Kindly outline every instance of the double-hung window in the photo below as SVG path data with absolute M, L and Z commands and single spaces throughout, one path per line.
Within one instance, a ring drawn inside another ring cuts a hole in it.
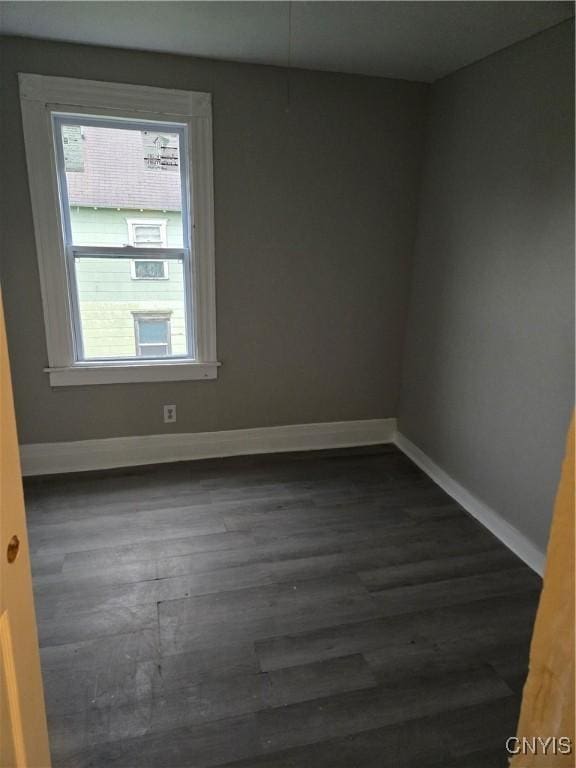
M 134 313 L 136 348 L 136 354 L 139 356 L 150 357 L 159 357 L 171 355 L 171 347 L 170 314 L 163 315 L 151 313 Z
M 211 122 L 211 99 L 205 94 L 20 74 L 21 98 L 42 290 L 51 384 L 59 385 L 216 378 L 216 369 Z

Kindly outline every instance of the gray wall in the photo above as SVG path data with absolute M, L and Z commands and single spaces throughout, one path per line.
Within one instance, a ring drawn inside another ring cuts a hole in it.
M 8 38 L 3 45 L 4 88 L 3 207 L 2 278 L 21 443 L 157 433 L 175 429 L 161 423 L 161 404 L 178 403 L 177 431 L 202 431 L 294 423 L 399 416 L 401 431 L 444 469 L 541 547 L 545 545 L 573 393 L 573 143 L 572 22 L 568 22 L 477 63 L 434 85 L 427 134 L 426 162 L 418 201 L 424 114 L 430 89 L 421 84 L 362 77 L 295 71 L 290 74 L 290 107 L 287 112 L 287 73 L 281 69 Z M 221 373 L 218 381 L 51 389 L 42 370 L 47 361 L 16 80 L 16 72 L 22 71 L 212 91 L 214 95 L 218 332 Z M 408 329 L 404 334 L 417 205 L 419 212 Z M 398 405 L 402 351 L 404 362 L 401 400 Z
M 375 78 L 296 71 L 290 74 L 290 108 L 287 112 L 287 74 L 282 69 L 20 39 L 3 40 L 4 100 L 4 132 L 2 157 L 4 232 L 1 273 L 21 443 L 47 442 L 177 431 L 204 431 L 283 424 L 388 417 L 396 414 L 422 140 L 423 117 L 428 85 Z M 222 366 L 218 381 L 83 387 L 51 390 L 45 372 L 47 357 L 17 87 L 17 71 L 210 91 L 214 100 L 215 199 L 218 348 Z M 178 404 L 178 424 L 162 424 L 162 403 Z
M 541 548 L 545 547 L 573 397 L 574 188 L 573 183 L 573 23 L 567 22 L 454 74 L 433 86 L 420 208 L 399 417 L 401 431 L 466 488 L 506 518 Z

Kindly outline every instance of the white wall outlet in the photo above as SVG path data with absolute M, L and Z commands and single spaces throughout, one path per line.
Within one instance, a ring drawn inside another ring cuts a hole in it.
M 164 423 L 172 423 L 176 422 L 176 404 L 170 405 L 164 405 L 163 407 L 164 419 Z

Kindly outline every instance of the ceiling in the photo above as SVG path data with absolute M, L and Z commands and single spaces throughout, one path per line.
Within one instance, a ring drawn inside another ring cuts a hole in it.
M 515 0 L 509 2 L 476 0 L 443 2 L 393 2 L 319 2 L 244 2 L 196 1 L 62 2 L 56 0 L 48 2 L 0 2 L 0 29 L 6 34 L 144 50 L 157 51 L 236 61 L 291 66 L 301 68 L 364 74 L 431 82 L 518 41 L 542 31 L 574 15 L 574 2 L 539 2 Z

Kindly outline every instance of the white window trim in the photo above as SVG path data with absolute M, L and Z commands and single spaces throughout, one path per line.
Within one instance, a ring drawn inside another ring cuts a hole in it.
M 161 243 L 161 247 L 167 247 L 167 219 L 159 219 L 149 218 L 145 219 L 131 218 L 127 218 L 126 220 L 128 228 L 128 239 L 131 246 L 136 247 L 137 243 L 135 241 L 134 227 L 139 225 L 148 226 L 158 226 L 160 229 Z
M 214 244 L 214 223 L 211 94 L 20 73 L 19 82 L 30 190 L 40 277 L 48 355 L 47 371 L 52 386 L 202 379 L 215 379 L 217 374 Z M 75 362 L 71 313 L 59 200 L 56 162 L 52 136 L 51 115 L 53 111 L 179 122 L 188 124 L 192 213 L 191 232 L 193 303 L 196 358 L 192 360 L 109 362 Z
M 171 355 L 171 321 L 172 311 L 163 312 L 145 311 L 132 311 L 133 318 L 135 338 L 136 356 L 141 358 L 145 357 L 138 351 L 144 346 L 162 345 L 167 347 L 167 355 Z M 167 323 L 167 341 L 158 343 L 152 342 L 140 342 L 140 328 L 139 323 L 143 320 L 160 320 Z
M 154 258 L 139 257 L 131 260 L 130 262 L 131 274 L 131 279 L 138 281 L 160 281 L 169 279 L 169 260 L 164 260 L 158 257 Z M 152 261 L 156 262 L 159 261 L 163 262 L 164 268 L 164 275 L 161 277 L 140 277 L 136 275 L 136 262 L 141 262 L 143 261 Z
M 151 257 L 147 259 L 144 255 L 139 258 L 130 260 L 130 276 L 133 280 L 137 280 L 140 282 L 145 282 L 149 280 L 155 281 L 160 280 L 167 280 L 170 276 L 168 266 L 171 262 L 156 257 L 155 259 Z M 164 274 L 160 277 L 139 277 L 136 273 L 136 261 L 161 261 L 164 265 Z
M 145 281 L 149 280 L 153 281 L 169 279 L 169 261 L 156 257 L 141 257 L 136 259 L 132 259 L 130 263 L 131 273 L 132 280 Z M 167 219 L 149 218 L 145 219 L 129 218 L 126 219 L 128 230 L 128 237 L 129 245 L 133 247 L 137 247 L 134 230 L 135 226 L 141 225 L 148 226 L 158 226 L 160 229 L 161 247 L 167 247 Z M 155 278 L 138 277 L 136 274 L 136 261 L 163 261 L 164 269 L 164 273 L 163 277 Z

